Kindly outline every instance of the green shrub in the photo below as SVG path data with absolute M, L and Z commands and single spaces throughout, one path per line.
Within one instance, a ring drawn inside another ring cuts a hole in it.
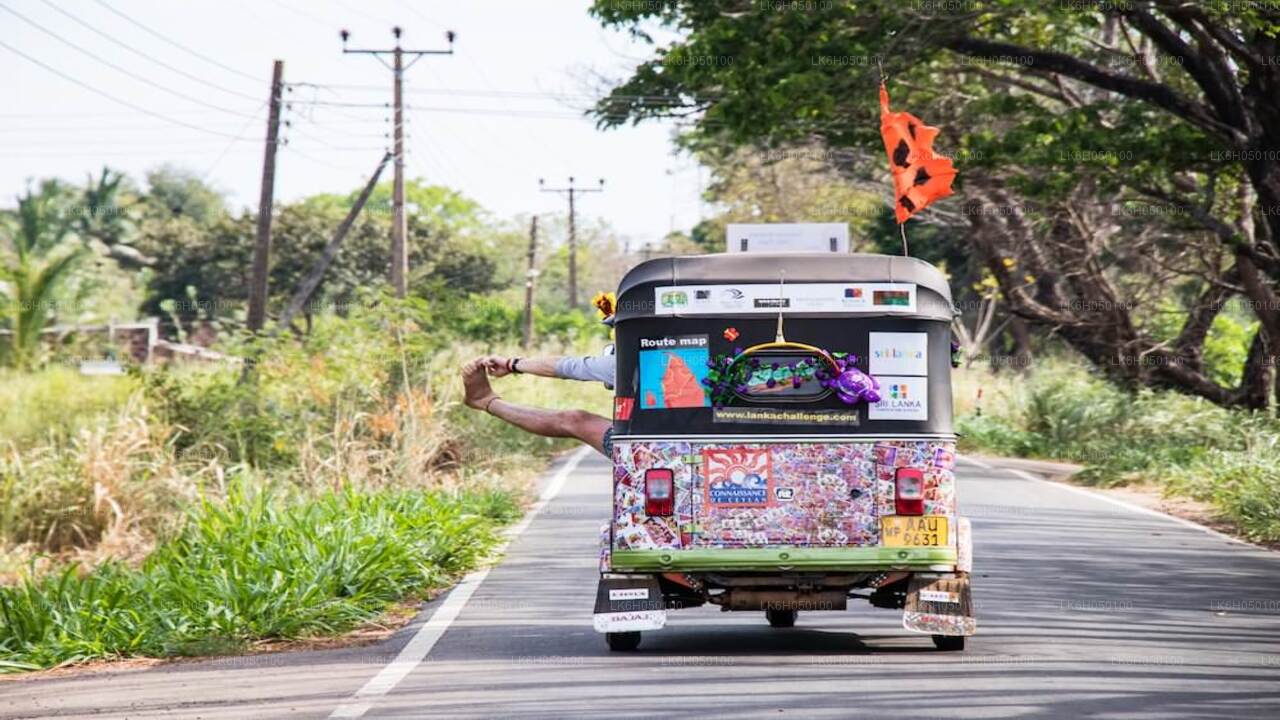
M 1273 447 L 1270 452 L 1254 453 L 1208 450 L 1202 458 L 1192 464 L 1162 468 L 1162 473 L 1170 491 L 1211 503 L 1238 524 L 1247 536 L 1255 540 L 1274 541 L 1280 537 L 1280 455 Z
M 207 368 L 161 368 L 144 373 L 144 388 L 151 406 L 159 412 L 164 421 L 175 428 L 175 448 L 180 453 L 224 458 L 227 463 L 243 463 L 255 467 L 282 467 L 297 463 L 296 444 L 290 442 L 294 409 L 274 402 L 258 386 L 240 381 L 241 371 L 233 367 Z
M 1040 435 L 1011 426 L 1005 419 L 989 415 L 967 415 L 957 418 L 957 432 L 960 437 L 961 451 L 970 452 L 984 451 L 1002 455 L 1022 456 L 1039 454 Z
M 392 490 L 331 492 L 297 503 L 280 503 L 269 493 L 234 489 L 224 503 L 205 501 L 194 508 L 180 533 L 157 548 L 137 570 L 110 562 L 82 575 L 75 567 L 0 590 L 0 671 L 47 667 L 105 657 L 183 655 L 232 649 L 252 640 L 338 633 L 374 619 L 394 601 L 438 587 L 482 562 L 498 541 L 496 523 L 512 519 L 519 512 L 513 495 L 496 490 L 457 493 Z
M 986 414 L 961 416 L 957 422 L 963 450 L 1071 461 L 1086 466 L 1077 478 L 1103 487 L 1145 480 L 1210 503 L 1252 538 L 1272 541 L 1280 539 L 1280 456 L 1280 422 L 1266 413 L 1225 409 L 1202 399 L 1172 392 L 1126 391 L 1079 367 L 1062 362 L 1048 363 L 1024 378 L 1016 400 Z

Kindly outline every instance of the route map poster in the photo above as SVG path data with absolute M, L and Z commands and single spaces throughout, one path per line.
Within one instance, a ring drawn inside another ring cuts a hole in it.
M 707 335 L 682 335 L 640 339 L 639 359 L 639 396 L 641 409 L 661 409 L 706 407 L 710 405 L 703 383 L 708 374 L 709 346 Z

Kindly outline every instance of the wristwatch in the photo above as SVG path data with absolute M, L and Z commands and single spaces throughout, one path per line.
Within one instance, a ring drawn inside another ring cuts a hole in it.
M 511 359 L 508 365 L 508 368 L 512 373 L 519 374 L 522 372 L 518 368 L 519 357 Z

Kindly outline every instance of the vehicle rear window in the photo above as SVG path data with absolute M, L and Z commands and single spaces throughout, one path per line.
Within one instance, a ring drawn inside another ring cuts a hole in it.
M 746 364 L 745 379 L 736 389 L 736 395 L 746 401 L 756 403 L 783 402 L 812 402 L 823 398 L 831 392 L 822 386 L 814 373 L 828 364 L 826 359 L 817 353 L 792 349 L 770 350 L 766 349 L 751 353 L 738 362 Z

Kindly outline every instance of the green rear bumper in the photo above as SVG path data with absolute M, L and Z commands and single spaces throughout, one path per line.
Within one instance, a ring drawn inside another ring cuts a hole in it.
M 611 566 L 614 571 L 835 571 L 926 570 L 941 566 L 955 566 L 956 550 L 950 547 L 911 548 L 883 547 L 828 548 L 776 547 L 765 549 L 628 550 L 619 550 L 612 553 Z

